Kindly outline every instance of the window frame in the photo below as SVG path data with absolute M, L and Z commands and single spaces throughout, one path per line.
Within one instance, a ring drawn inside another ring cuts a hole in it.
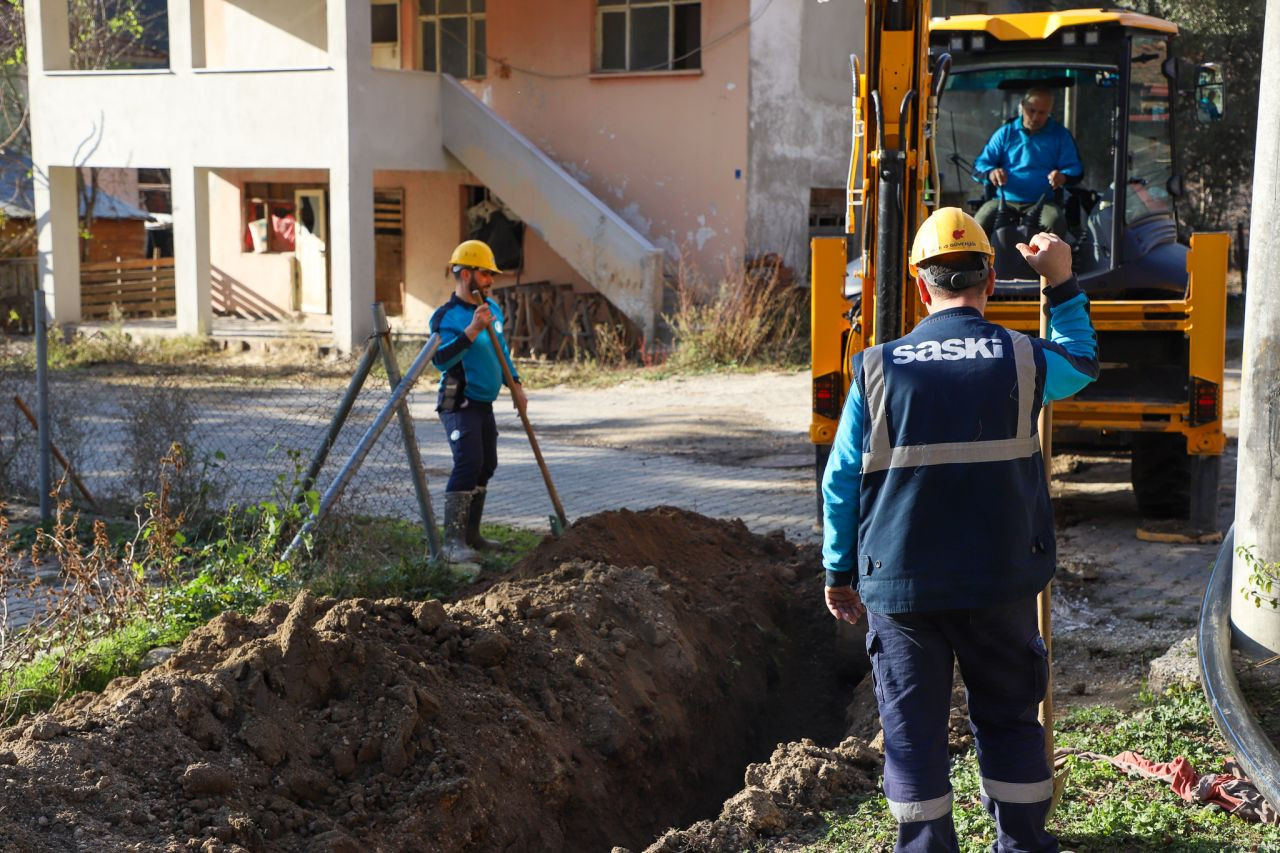
M 701 72 L 704 44 L 701 19 L 704 0 L 619 0 L 609 3 L 602 3 L 597 0 L 595 20 L 595 42 L 593 75 L 632 74 L 684 74 Z M 636 9 L 666 8 L 668 12 L 666 63 L 663 67 L 639 69 L 632 67 L 632 11 Z M 681 6 L 697 6 L 699 19 L 697 50 L 690 52 L 689 58 L 696 56 L 698 65 L 681 68 L 674 67 L 676 57 L 676 17 L 675 8 Z M 624 55 L 624 68 L 604 68 L 604 25 L 605 15 L 620 14 L 624 17 L 623 45 Z
M 413 0 L 415 7 L 414 13 L 415 29 L 414 37 L 417 51 L 417 68 L 432 73 L 446 73 L 441 67 L 441 47 L 443 36 L 442 22 L 447 19 L 465 19 L 467 23 L 467 41 L 466 45 L 468 72 L 463 79 L 479 80 L 487 77 L 487 10 L 473 11 L 472 7 L 479 0 L 467 0 L 468 11 L 464 12 L 440 13 L 439 0 L 433 0 L 436 4 L 436 14 L 423 15 L 418 0 Z M 434 43 L 433 47 L 434 69 L 425 69 L 425 48 L 423 36 L 423 23 L 434 23 Z M 475 31 L 477 21 L 485 23 L 485 51 L 477 51 Z

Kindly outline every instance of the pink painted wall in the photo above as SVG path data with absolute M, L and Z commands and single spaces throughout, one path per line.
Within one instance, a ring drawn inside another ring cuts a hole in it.
M 742 257 L 746 229 L 748 82 L 748 30 L 742 27 L 703 51 L 701 72 L 589 75 L 594 66 L 595 0 L 561 0 L 555 3 L 529 3 L 525 0 L 488 0 L 487 9 L 489 76 L 470 84 L 477 95 L 670 256 L 689 251 L 713 281 L 727 260 Z M 704 46 L 744 24 L 749 15 L 749 0 L 704 0 L 702 7 L 702 42 Z
M 267 319 L 283 319 L 293 315 L 292 270 L 293 256 L 291 252 L 256 253 L 244 250 L 242 241 L 246 225 L 242 201 L 242 187 L 249 182 L 289 183 L 328 186 L 328 170 L 221 169 L 210 173 L 210 228 L 209 243 L 214 310 L 230 305 L 244 316 Z

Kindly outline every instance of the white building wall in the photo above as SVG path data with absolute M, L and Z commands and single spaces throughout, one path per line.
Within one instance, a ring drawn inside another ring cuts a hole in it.
M 202 64 L 209 68 L 293 68 L 320 67 L 329 65 L 326 0 L 203 0 L 204 60 Z M 267 90 L 262 97 L 270 99 L 271 93 Z
M 860 2 L 817 3 L 812 0 L 752 0 L 748 150 L 747 254 L 767 251 L 782 254 L 785 263 L 803 278 L 809 273 L 808 222 L 810 188 L 841 188 L 846 185 L 850 152 L 852 90 L 849 54 L 862 54 L 864 39 L 864 5 Z

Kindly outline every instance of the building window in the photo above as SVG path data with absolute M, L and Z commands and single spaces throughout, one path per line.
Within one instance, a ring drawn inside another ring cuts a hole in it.
M 601 71 L 649 71 L 699 69 L 701 65 L 701 3 L 688 0 L 597 0 L 597 68 Z
M 422 70 L 445 72 L 459 79 L 485 77 L 486 26 L 484 0 L 418 0 L 420 60 Z

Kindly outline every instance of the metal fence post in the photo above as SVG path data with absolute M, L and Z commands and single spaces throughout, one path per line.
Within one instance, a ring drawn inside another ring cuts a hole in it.
M 34 292 L 34 311 L 36 359 L 38 467 L 39 506 L 42 522 L 46 522 L 53 517 L 51 450 L 51 428 L 48 377 L 48 348 L 47 307 L 43 290 L 37 287 Z
M 412 417 L 406 400 L 396 409 L 421 516 L 425 530 L 431 559 L 437 560 L 441 551 L 441 542 L 430 500 L 427 477 L 418 446 Z M 374 329 L 381 343 L 382 358 L 390 386 L 393 392 L 400 382 L 401 375 L 391 338 L 390 331 L 383 303 L 375 302 L 372 306 Z
M 362 463 L 391 419 L 433 357 L 440 344 L 439 334 L 432 334 L 393 391 L 389 400 L 366 431 L 346 463 L 330 484 L 322 498 L 319 505 L 296 535 L 281 557 L 281 561 L 288 562 L 302 545 L 305 539 L 331 508 Z
M 364 353 L 338 407 L 330 421 L 323 441 L 313 458 L 298 487 L 295 497 L 295 502 L 301 502 L 312 488 L 356 400 L 371 369 L 381 343 L 376 336 L 369 339 Z

